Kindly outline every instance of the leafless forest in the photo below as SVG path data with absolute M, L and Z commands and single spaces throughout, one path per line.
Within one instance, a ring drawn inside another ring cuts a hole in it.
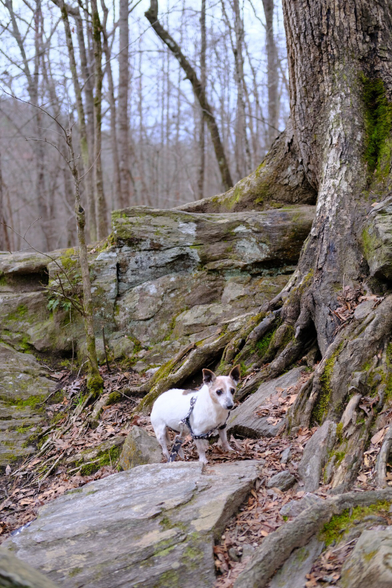
M 285 43 L 280 1 L 268 0 L 161 0 L 158 7 L 158 0 L 75 0 L 68 4 L 61 0 L 0 0 L 0 250 L 12 251 L 34 247 L 43 251 L 76 245 L 76 225 L 74 215 L 74 185 L 68 163 L 63 129 L 70 130 L 78 162 L 83 201 L 87 214 L 89 242 L 105 238 L 109 232 L 110 210 L 133 205 L 145 205 L 167 208 L 222 192 L 257 167 L 279 130 L 283 130 L 288 112 L 288 87 Z

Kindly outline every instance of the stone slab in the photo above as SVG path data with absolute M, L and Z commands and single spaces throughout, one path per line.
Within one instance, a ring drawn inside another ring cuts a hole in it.
M 208 467 L 203 471 L 199 462 L 143 465 L 86 485 L 82 488 L 71 491 L 40 509 L 38 518 L 28 527 L 6 541 L 4 546 L 21 559 L 47 575 L 51 580 L 65 588 L 118 588 L 122 587 L 153 588 L 211 588 L 215 580 L 213 553 L 214 539 L 219 537 L 229 519 L 246 497 L 258 475 L 257 461 L 244 461 Z
M 269 585 L 269 588 L 304 588 L 307 581 L 306 575 L 311 571 L 313 563 L 323 550 L 324 544 L 314 537 L 307 545 L 294 551 L 279 571 L 275 575 L 272 579 Z
M 286 392 L 289 388 L 298 384 L 304 368 L 296 368 L 273 380 L 264 383 L 238 407 L 232 413 L 227 425 L 230 432 L 245 437 L 257 438 L 262 436 L 271 437 L 277 435 L 281 428 L 281 424 L 273 425 L 269 424 L 266 417 L 260 417 L 256 415 L 256 410 L 268 403 L 268 399 L 276 393 L 278 389 L 283 389 L 282 395 L 285 396 Z

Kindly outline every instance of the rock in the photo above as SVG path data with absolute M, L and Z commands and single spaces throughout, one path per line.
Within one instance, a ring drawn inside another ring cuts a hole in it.
M 27 442 L 34 433 L 45 416 L 44 408 L 40 405 L 51 392 L 55 389 L 56 383 L 49 379 L 49 372 L 42 366 L 38 362 L 33 355 L 16 351 L 0 343 L 0 466 L 4 466 L 14 460 L 31 454 L 35 449 Z
M 0 548 L 0 586 L 7 588 L 56 588 L 56 586 L 53 582 L 24 562 L 14 556 L 4 549 Z
M 104 326 L 110 356 L 117 360 L 123 357 L 133 363 L 138 363 L 138 370 L 143 371 L 172 359 L 177 350 L 192 342 L 204 340 L 223 327 L 238 330 L 243 325 L 233 319 L 252 315 L 283 288 L 291 274 L 312 221 L 313 206 L 296 206 L 261 212 L 250 211 L 242 213 L 201 214 L 136 207 L 113 213 L 114 243 L 107 244 L 100 250 L 93 249 L 89 255 L 95 311 L 95 329 L 98 354 L 101 362 L 106 360 L 101 337 Z M 65 268 L 68 278 L 63 279 L 66 288 L 80 295 L 80 274 L 76 249 L 70 248 L 45 255 L 24 253 L 0 255 L 0 339 L 16 350 L 63 354 L 67 357 L 76 350 L 80 361 L 86 353 L 85 335 L 81 316 L 58 302 L 54 312 L 48 309 L 50 294 L 44 290 L 47 283 L 52 289 L 59 286 L 59 268 Z M 144 346 L 146 357 L 137 357 Z
M 298 473 L 304 482 L 304 492 L 313 492 L 318 489 L 323 467 L 327 464 L 328 454 L 331 450 L 334 444 L 336 436 L 336 424 L 332 421 L 327 420 L 323 424 L 313 435 L 306 445 L 303 455 L 298 467 Z
M 268 382 L 261 384 L 257 391 L 250 396 L 238 407 L 233 411 L 228 422 L 228 431 L 238 436 L 257 438 L 262 436 L 271 437 L 277 435 L 281 429 L 282 425 L 282 421 L 275 425 L 268 423 L 268 417 L 260 417 L 256 415 L 256 411 L 264 405 L 268 405 L 268 399 L 276 393 L 277 389 L 283 389 L 282 395 L 285 396 L 288 389 L 297 385 L 305 368 L 300 367 L 291 370 L 282 376 Z
M 77 463 L 83 474 L 91 473 L 98 470 L 103 465 L 117 464 L 120 455 L 121 447 L 124 443 L 124 436 L 120 436 L 116 437 L 112 437 L 92 448 L 88 448 L 78 453 L 72 455 L 64 461 L 69 464 Z
M 296 482 L 295 477 L 287 471 L 283 471 L 278 473 L 271 477 L 267 484 L 267 488 L 273 488 L 275 487 L 282 491 L 285 491 L 292 487 Z
M 382 530 L 365 530 L 360 537 L 353 551 L 344 564 L 341 574 L 341 578 L 338 584 L 343 588 L 368 588 L 371 586 L 377 586 L 377 588 L 391 588 L 392 584 L 392 527 Z
M 282 516 L 295 517 L 297 516 L 305 510 L 323 501 L 323 499 L 316 495 L 311 493 L 307 493 L 299 500 L 293 500 L 284 505 L 279 511 Z
M 282 452 L 281 457 L 281 463 L 283 464 L 287 464 L 289 461 L 291 457 L 291 446 L 289 446 Z
M 371 274 L 377 277 L 390 280 L 392 276 L 392 198 L 390 197 L 372 208 L 368 218 L 368 226 L 362 231 L 362 239 L 364 255 L 368 263 Z
M 361 302 L 356 308 L 354 312 L 354 318 L 358 320 L 361 320 L 365 318 L 372 310 L 375 305 L 375 300 L 366 300 L 362 302 Z
M 248 494 L 259 474 L 256 462 L 245 461 L 236 463 L 218 464 L 203 471 L 199 462 L 145 465 L 101 479 L 69 492 L 40 509 L 38 518 L 18 534 L 10 537 L 3 546 L 37 569 L 45 571 L 49 578 L 64 588 L 117 588 L 128 586 L 151 588 L 156 587 L 211 588 L 215 581 L 213 550 L 214 541 L 219 537 L 227 522 Z
M 150 435 L 143 429 L 135 425 L 132 427 L 130 432 L 126 438 L 121 454 L 119 464 L 124 471 L 140 465 L 156 463 L 160 463 L 162 460 L 162 453 L 161 448 L 156 438 Z
M 323 550 L 324 544 L 314 536 L 306 546 L 296 549 L 286 561 L 282 567 L 274 576 L 269 584 L 269 588 L 303 588 L 307 581 L 306 575 L 310 573 L 313 563 Z

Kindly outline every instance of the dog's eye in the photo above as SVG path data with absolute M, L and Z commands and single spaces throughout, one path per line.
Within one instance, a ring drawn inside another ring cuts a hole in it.
M 235 393 L 235 389 L 233 388 L 230 389 L 231 394 L 234 394 Z
M 216 392 L 217 395 L 219 396 L 223 394 L 223 390 L 222 389 L 218 389 Z

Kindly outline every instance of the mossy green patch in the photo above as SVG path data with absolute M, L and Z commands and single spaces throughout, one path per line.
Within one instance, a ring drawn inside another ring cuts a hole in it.
M 365 107 L 365 133 L 366 137 L 365 146 L 365 159 L 368 165 L 369 172 L 372 173 L 376 171 L 380 179 L 388 174 L 390 169 L 391 151 L 392 143 L 390 138 L 392 127 L 392 103 L 388 101 L 383 81 L 379 78 L 373 79 L 368 78 L 362 75 L 363 93 L 363 99 Z
M 333 354 L 326 362 L 323 374 L 320 379 L 321 386 L 321 390 L 312 411 L 311 422 L 321 424 L 329 406 L 331 394 L 332 394 L 331 380 L 336 360 L 343 346 L 343 341 Z
M 98 454 L 97 459 L 90 463 L 83 465 L 83 461 L 76 464 L 81 466 L 80 473 L 83 475 L 91 475 L 97 471 L 102 467 L 110 465 L 115 466 L 120 456 L 121 452 L 121 446 L 115 446 L 111 448 Z
M 67 574 L 71 577 L 77 576 L 76 575 L 83 571 L 83 568 L 77 567 L 73 568 Z
M 328 546 L 334 542 L 338 543 L 342 537 L 345 531 L 351 528 L 355 522 L 363 520 L 367 516 L 377 514 L 389 516 L 390 503 L 385 501 L 379 501 L 373 505 L 366 507 L 359 506 L 352 509 L 352 511 L 349 509 L 344 510 L 340 515 L 333 516 L 329 522 L 325 524 L 323 529 L 320 534 L 320 538 Z

